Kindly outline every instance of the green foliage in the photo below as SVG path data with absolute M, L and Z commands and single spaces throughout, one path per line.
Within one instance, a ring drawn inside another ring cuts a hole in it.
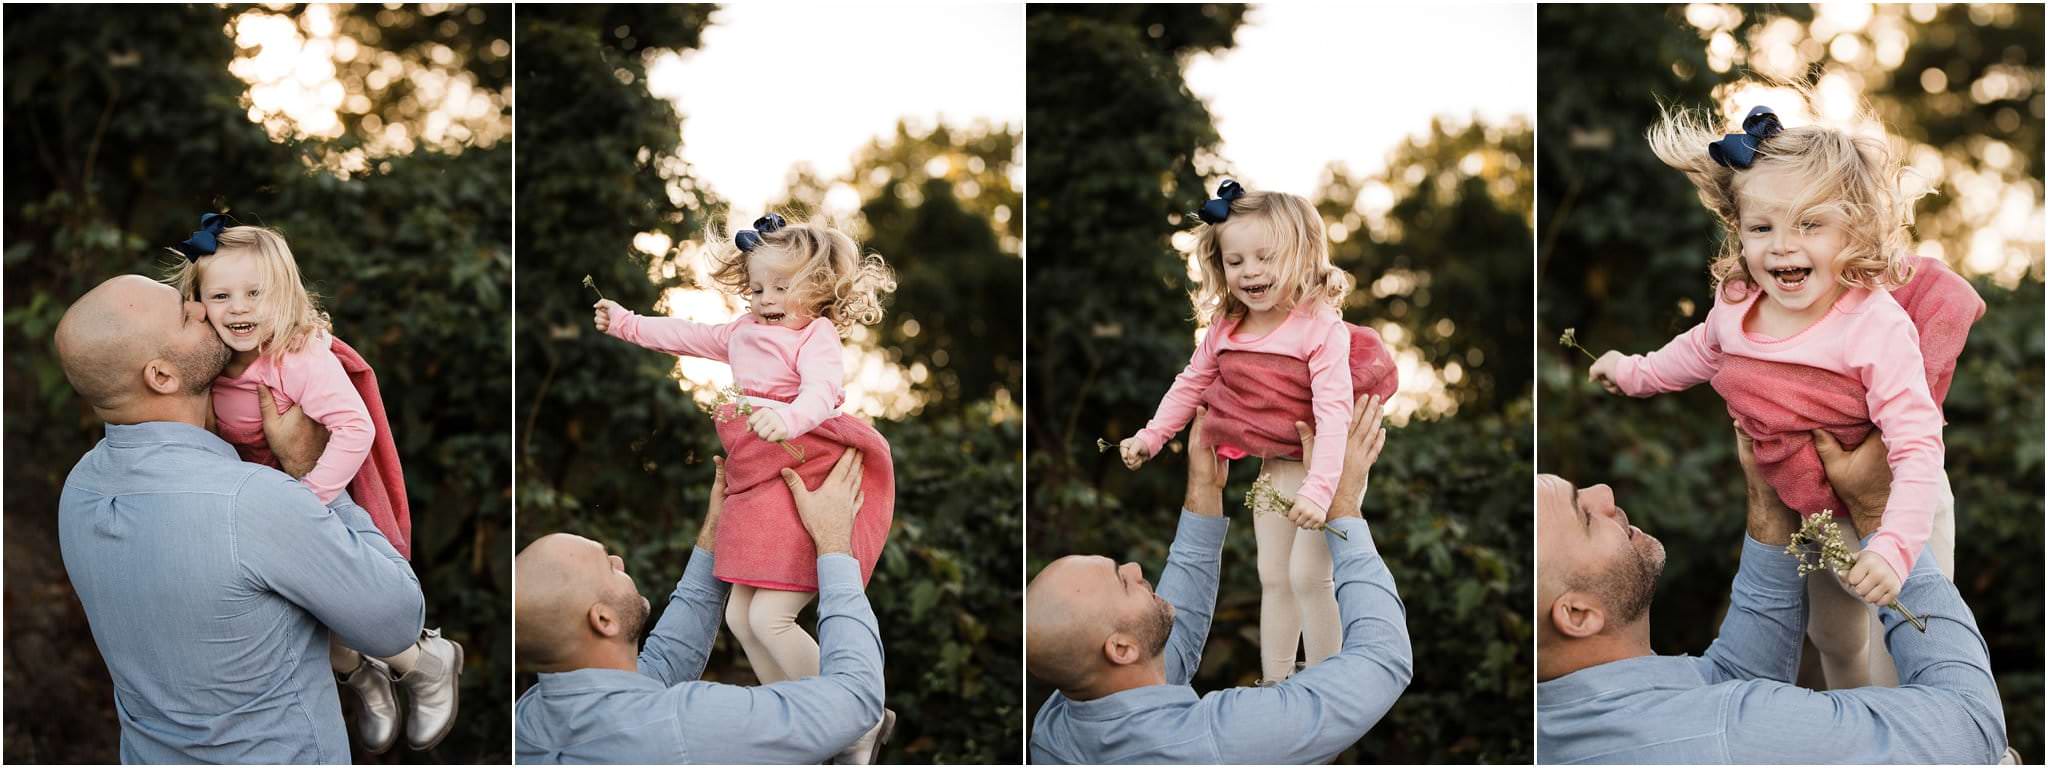
M 631 249 L 636 233 L 658 232 L 678 243 L 703 240 L 725 206 L 694 177 L 684 159 L 675 109 L 646 91 L 644 61 L 655 48 L 694 48 L 710 13 L 698 5 L 658 18 L 622 18 L 668 6 L 521 6 L 518 52 L 522 101 L 552 105 L 518 122 L 519 289 L 520 544 L 562 529 L 611 543 L 657 606 L 687 561 L 707 499 L 717 439 L 710 420 L 672 378 L 674 359 L 593 332 L 586 273 L 608 297 L 645 313 L 669 287 L 694 287 L 676 249 L 652 259 Z M 892 446 L 897 484 L 895 527 L 867 592 L 883 630 L 889 705 L 902 717 L 886 758 L 915 763 L 1001 763 L 1021 760 L 1019 555 L 1021 478 L 1015 393 L 1020 391 L 1017 236 L 1021 193 L 1010 183 L 1020 136 L 1014 128 L 941 126 L 923 131 L 903 127 L 858 152 L 846 180 L 820 179 L 799 168 L 782 206 L 800 215 L 820 209 L 826 190 L 843 180 L 862 194 L 860 215 L 848 225 L 898 271 L 900 287 L 869 337 L 891 361 L 931 373 L 916 392 L 925 404 L 911 418 L 876 424 Z M 737 644 L 722 632 L 703 677 L 741 685 L 757 682 Z M 933 174 L 934 158 L 945 158 L 948 172 Z
M 1653 642 L 1660 653 L 1700 652 L 1710 643 L 1734 573 L 1742 528 L 1742 486 L 1724 403 L 1708 387 L 1644 400 L 1609 397 L 1586 381 L 1587 360 L 1551 341 L 1569 326 L 1591 350 L 1649 351 L 1701 320 L 1711 300 L 1706 269 L 1718 228 L 1682 177 L 1654 160 L 1641 136 L 1657 115 L 1657 105 L 1706 106 L 1714 87 L 1741 74 L 1712 72 L 1700 34 L 1684 21 L 1682 8 L 1544 6 L 1539 13 L 1541 71 L 1599 73 L 1599 78 L 1540 77 L 1542 151 L 1539 352 L 1541 469 L 1580 483 L 1609 482 L 1632 517 L 1665 542 L 1668 559 L 1656 601 Z M 1989 308 L 1970 336 L 1946 403 L 1947 471 L 1957 499 L 1957 583 L 1985 633 L 2004 700 L 2009 740 L 2025 756 L 2042 751 L 2042 704 L 2042 557 L 2042 294 L 2040 249 L 2035 243 L 2025 275 L 2013 288 L 1975 280 Z M 1987 135 L 2008 136 L 2018 156 L 2010 167 L 2039 174 L 2039 109 L 2001 101 L 1963 110 L 1920 89 L 1918 72 L 1943 65 L 1955 82 L 1969 82 L 1993 64 L 2029 67 L 2039 81 L 2041 10 L 2013 6 L 2010 28 L 1971 22 L 1972 8 L 1941 8 L 1929 24 L 1914 27 L 1906 64 L 1892 71 L 1865 71 L 1873 104 L 1897 134 L 1952 153 Z M 1943 197 L 1922 201 L 1920 234 L 1962 254 L 1971 234 L 1954 223 Z M 1746 13 L 1736 38 L 1776 19 L 1773 12 Z M 2011 107 L 2026 115 L 2017 131 L 1997 128 L 2001 110 Z M 2031 185 L 2038 211 L 2041 184 L 2038 175 L 2008 182 Z
M 1458 416 L 1412 423 L 1392 433 L 1365 502 L 1366 516 L 1404 596 L 1416 652 L 1417 677 L 1387 716 L 1337 762 L 1527 762 L 1532 750 L 1528 555 L 1530 412 L 1527 387 L 1529 199 L 1532 137 L 1527 125 L 1439 125 L 1395 152 L 1384 177 L 1354 179 L 1337 168 L 1315 196 L 1328 222 L 1348 230 L 1332 256 L 1366 286 L 1388 271 L 1416 278 L 1388 296 L 1354 293 L 1347 320 L 1398 326 L 1433 367 L 1457 362 L 1472 374 L 1450 389 Z M 1129 436 L 1142 426 L 1195 345 L 1184 260 L 1168 242 L 1206 195 L 1200 170 L 1218 144 L 1209 114 L 1181 80 L 1179 56 L 1228 46 L 1241 16 L 1241 6 L 1033 6 L 1028 7 L 1030 228 L 1030 495 L 1027 571 L 1067 554 L 1099 554 L 1156 567 L 1164 561 L 1183 489 L 1184 463 L 1174 455 L 1131 473 L 1094 441 Z M 1258 676 L 1256 553 L 1248 513 L 1234 512 L 1216 618 L 1194 686 L 1199 692 L 1253 683 Z M 1353 209 L 1368 182 L 1394 189 L 1394 206 L 1381 222 L 1368 222 Z M 1225 497 L 1235 511 L 1255 472 L 1240 465 Z M 1034 710 L 1052 691 L 1034 682 L 1025 697 Z M 1457 328 L 1448 335 L 1435 330 L 1448 318 Z
M 183 239 L 201 212 L 227 205 L 240 218 L 283 230 L 311 287 L 323 294 L 337 331 L 376 367 L 414 508 L 414 563 L 428 602 L 427 620 L 467 647 L 462 716 L 453 734 L 431 753 L 388 753 L 384 761 L 499 762 L 509 758 L 509 585 L 509 385 L 505 328 L 511 259 L 510 156 L 505 148 L 391 156 L 345 181 L 308 165 L 333 147 L 317 143 L 273 143 L 238 104 L 245 86 L 227 72 L 236 46 L 221 33 L 230 11 L 210 6 L 148 6 L 113 15 L 79 7 L 7 8 L 7 115 L 13 127 L 6 142 L 6 446 L 16 461 L 6 476 L 7 760 L 17 762 L 111 762 L 119 742 L 110 684 L 57 554 L 54 506 L 64 474 L 101 435 L 101 427 L 66 384 L 48 338 L 67 303 L 100 281 L 123 272 L 160 274 L 160 245 Z M 484 7 L 478 40 L 503 27 L 505 8 Z M 463 25 L 479 17 L 463 9 Z

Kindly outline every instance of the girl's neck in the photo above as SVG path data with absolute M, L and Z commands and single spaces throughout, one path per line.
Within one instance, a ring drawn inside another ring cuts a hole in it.
M 1835 282 L 1830 293 L 1821 297 L 1802 310 L 1793 310 L 1786 307 L 1767 292 L 1758 299 L 1758 305 L 1749 322 L 1745 323 L 1745 329 L 1779 340 L 1790 338 L 1807 330 L 1827 316 L 1832 309 L 1847 293 L 1847 289 Z
M 1291 314 L 1295 307 L 1291 304 L 1278 304 L 1266 310 L 1255 310 L 1247 308 L 1237 325 L 1236 331 L 1247 336 L 1258 336 L 1268 333 L 1282 325 Z
M 223 371 L 222 375 L 230 378 L 239 376 L 246 372 L 249 366 L 260 357 L 260 350 L 251 350 L 247 351 L 234 351 Z

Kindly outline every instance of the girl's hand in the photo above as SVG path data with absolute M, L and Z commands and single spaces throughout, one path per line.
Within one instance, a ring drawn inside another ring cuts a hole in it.
M 1120 455 L 1127 468 L 1135 470 L 1150 458 L 1149 454 L 1143 441 L 1136 436 L 1126 439 L 1119 444 Z
M 611 315 L 614 310 L 623 311 L 622 307 L 617 302 L 607 299 L 601 299 L 593 305 L 595 311 L 594 318 L 594 327 L 600 334 L 608 331 Z
M 782 418 L 772 410 L 767 408 L 755 408 L 748 418 L 748 424 L 751 430 L 763 440 L 780 442 L 790 438 L 789 432 Z
M 1896 601 L 1900 593 L 1901 579 L 1890 564 L 1869 549 L 1858 552 L 1845 584 L 1851 592 L 1867 603 L 1878 606 L 1884 606 Z
M 1326 510 L 1307 499 L 1297 496 L 1293 505 L 1287 514 L 1288 519 L 1301 528 L 1307 530 L 1320 530 L 1327 520 L 1327 514 Z
M 1613 375 L 1625 357 L 1622 353 L 1610 350 L 1599 357 L 1590 369 L 1589 378 L 1598 383 L 1610 394 L 1619 395 L 1623 394 L 1613 379 Z

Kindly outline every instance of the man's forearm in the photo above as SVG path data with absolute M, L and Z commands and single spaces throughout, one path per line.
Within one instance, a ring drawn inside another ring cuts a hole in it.
M 1737 574 L 1731 588 L 1730 605 L 1716 639 L 1701 657 L 1708 682 L 1755 679 L 1789 682 L 1795 677 L 1805 630 L 1805 579 L 1798 574 L 1798 561 L 1784 551 L 1783 544 L 1773 545 L 1749 537 L 1744 543 Z M 1833 578 L 1824 574 L 1815 578 Z
M 1339 655 L 1357 658 L 1380 668 L 1384 677 L 1382 688 L 1392 688 L 1388 702 L 1412 679 L 1413 658 L 1405 611 L 1390 571 L 1377 551 L 1367 523 L 1354 516 L 1331 521 L 1324 537 L 1332 552 L 1333 571 L 1341 620 L 1344 624 L 1343 645 Z M 1338 531 L 1349 538 L 1339 538 Z
M 1222 546 L 1229 522 L 1227 518 L 1205 516 L 1185 510 L 1180 518 L 1167 561 L 1159 579 L 1156 594 L 1174 607 L 1173 625 L 1165 654 L 1168 683 L 1185 684 L 1199 666 L 1200 655 L 1210 628 L 1218 590 Z
M 657 625 L 649 635 L 639 658 L 639 671 L 667 685 L 673 685 L 700 678 L 715 638 L 729 588 L 715 577 L 715 559 L 713 553 L 700 549 L 692 553 L 684 574 L 679 580 Z

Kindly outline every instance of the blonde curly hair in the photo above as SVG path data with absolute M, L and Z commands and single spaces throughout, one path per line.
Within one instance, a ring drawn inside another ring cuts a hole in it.
M 730 293 L 745 296 L 749 283 L 748 266 L 750 259 L 769 258 L 792 264 L 788 302 L 829 320 L 842 336 L 857 325 L 874 325 L 882 319 L 882 296 L 895 291 L 897 284 L 892 270 L 879 254 L 863 253 L 854 239 L 837 228 L 815 223 L 790 223 L 775 231 L 760 234 L 761 244 L 749 252 L 736 247 L 722 225 L 714 224 L 712 230 L 718 233 L 715 241 L 724 244 L 711 255 L 711 279 Z
M 1723 236 L 1709 267 L 1715 292 L 1728 301 L 1739 301 L 1757 287 L 1745 268 L 1740 238 L 1740 201 L 1743 181 L 1765 171 L 1805 180 L 1789 208 L 1797 218 L 1828 213 L 1843 221 L 1847 242 L 1837 258 L 1843 263 L 1838 280 L 1844 287 L 1874 289 L 1901 286 L 1911 278 L 1910 242 L 1914 200 L 1920 195 L 1902 191 L 1903 170 L 1899 157 L 1885 139 L 1853 135 L 1841 129 L 1822 125 L 1788 127 L 1760 142 L 1754 163 L 1744 170 L 1723 166 L 1710 157 L 1709 145 L 1725 136 L 1722 119 L 1711 111 L 1665 108 L 1646 136 L 1653 153 L 1665 164 L 1685 174 L 1698 191 L 1699 200 L 1719 221 Z M 1811 111 L 1812 95 L 1806 87 L 1767 82 L 1768 86 L 1793 90 Z
M 234 226 L 219 232 L 215 253 L 192 260 L 172 249 L 177 262 L 162 281 L 175 288 L 184 299 L 206 303 L 201 293 L 207 268 L 227 257 L 245 253 L 258 259 L 261 277 L 255 320 L 264 331 L 257 349 L 274 360 L 302 348 L 311 336 L 332 332 L 331 319 L 321 308 L 318 294 L 306 288 L 291 250 L 282 233 L 268 227 Z
M 1321 216 L 1310 201 L 1298 195 L 1278 192 L 1249 191 L 1229 203 L 1229 219 L 1216 224 L 1201 223 L 1195 230 L 1194 251 L 1202 278 L 1190 295 L 1199 323 L 1206 325 L 1218 319 L 1240 317 L 1248 309 L 1229 291 L 1218 236 L 1225 227 L 1261 226 L 1273 246 L 1279 273 L 1275 284 L 1287 288 L 1282 301 L 1320 302 L 1340 311 L 1355 282 L 1350 274 L 1332 265 L 1329 245 Z

